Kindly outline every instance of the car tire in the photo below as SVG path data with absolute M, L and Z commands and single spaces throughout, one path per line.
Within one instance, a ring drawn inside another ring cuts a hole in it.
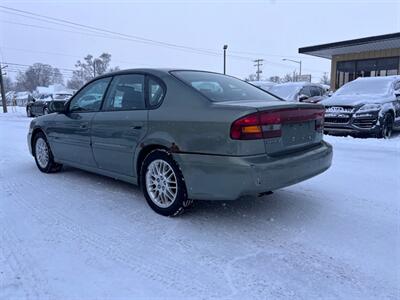
M 188 198 L 187 191 L 183 175 L 178 165 L 175 161 L 170 153 L 164 150 L 154 150 L 146 156 L 142 164 L 140 174 L 140 183 L 147 202 L 152 209 L 157 213 L 164 216 L 176 216 L 181 214 L 192 205 L 193 201 Z
M 48 108 L 44 108 L 43 111 L 43 115 L 45 115 L 49 114 L 49 112 Z
M 31 107 L 28 107 L 26 111 L 27 113 L 27 117 L 31 118 L 32 116 L 33 118 L 32 110 L 31 112 Z
M 32 147 L 36 164 L 40 171 L 47 173 L 52 173 L 60 171 L 62 168 L 62 164 L 59 164 L 54 161 L 54 158 L 48 142 L 45 136 L 41 131 L 34 136 L 33 145 Z
M 378 134 L 378 138 L 381 138 L 388 139 L 391 137 L 393 129 L 394 120 L 392 114 L 388 113 L 387 112 L 384 116 L 380 130 Z

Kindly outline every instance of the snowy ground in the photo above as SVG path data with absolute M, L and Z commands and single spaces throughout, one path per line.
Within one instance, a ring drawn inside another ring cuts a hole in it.
M 69 168 L 57 174 L 47 175 L 39 172 L 26 147 L 26 134 L 30 120 L 21 112 L 0 115 L 0 299 L 113 299 L 170 298 L 281 299 L 285 298 L 300 299 L 327 298 L 332 299 L 400 299 L 400 136 L 391 140 L 361 139 L 326 137 L 334 146 L 334 164 L 326 173 L 303 183 L 277 191 L 272 196 L 233 202 L 197 202 L 192 210 L 178 218 L 165 218 L 153 213 L 136 187 L 104 177 Z

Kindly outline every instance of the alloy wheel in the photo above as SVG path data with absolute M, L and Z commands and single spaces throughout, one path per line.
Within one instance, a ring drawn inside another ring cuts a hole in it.
M 148 167 L 146 173 L 146 189 L 151 201 L 159 207 L 163 208 L 167 208 L 173 204 L 177 196 L 178 188 L 177 177 L 173 169 L 170 164 L 160 158 L 151 162 Z
M 38 138 L 35 145 L 35 153 L 37 160 L 37 161 L 41 168 L 46 168 L 49 162 L 49 150 L 46 141 L 42 138 Z

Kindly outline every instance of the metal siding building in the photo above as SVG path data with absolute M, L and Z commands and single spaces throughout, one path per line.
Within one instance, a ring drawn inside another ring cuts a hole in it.
M 369 37 L 332 43 L 300 48 L 298 53 L 306 54 L 323 58 L 331 59 L 331 89 L 335 90 L 344 84 L 359 77 L 381 76 L 394 75 L 400 75 L 400 32 L 389 34 Z

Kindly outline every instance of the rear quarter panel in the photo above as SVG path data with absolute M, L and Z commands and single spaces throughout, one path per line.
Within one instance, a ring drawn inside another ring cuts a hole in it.
M 230 127 L 233 121 L 242 116 L 257 111 L 253 108 L 241 108 L 216 106 L 202 95 L 195 90 L 171 76 L 165 76 L 163 79 L 167 86 L 167 92 L 164 100 L 162 104 L 159 108 L 149 111 L 149 128 L 148 135 L 144 142 L 145 145 L 152 144 L 160 144 L 164 145 L 168 148 L 172 146 L 182 152 L 223 155 L 251 155 L 265 153 L 265 146 L 262 140 L 244 141 L 231 140 L 230 135 Z

